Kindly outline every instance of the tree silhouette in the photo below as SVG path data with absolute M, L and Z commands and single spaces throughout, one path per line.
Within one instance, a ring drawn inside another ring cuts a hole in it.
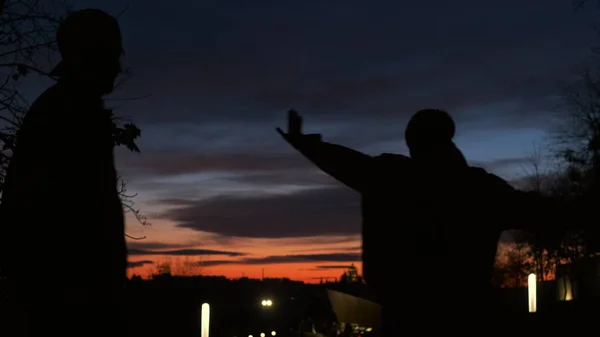
M 193 258 L 189 256 L 182 256 L 184 257 L 167 258 L 157 261 L 148 270 L 148 276 L 150 279 L 158 277 L 170 276 L 189 277 L 202 276 L 202 261 L 201 257 Z
M 562 246 L 565 235 L 565 231 L 555 230 L 551 228 L 545 228 L 540 230 L 516 231 L 513 232 L 513 236 L 518 245 L 523 245 L 527 247 L 526 254 L 530 261 L 530 270 L 535 273 L 541 283 L 542 288 L 546 279 L 556 267 L 558 254 Z M 557 175 L 550 162 L 550 157 L 541 144 L 535 143 L 532 150 L 527 155 L 527 164 L 523 169 L 526 174 L 524 181 L 523 188 L 528 191 L 533 191 L 543 195 L 552 195 L 552 187 L 557 184 Z M 542 221 L 541 215 L 539 219 L 533 219 L 533 221 Z
M 600 197 L 600 61 L 595 66 L 591 66 L 580 72 L 577 80 L 565 86 L 564 99 L 564 104 L 560 110 L 560 127 L 554 135 L 555 145 L 553 149 L 555 154 L 563 163 L 563 170 L 551 187 L 549 193 L 566 199 L 581 198 L 591 206 L 589 210 L 592 214 L 594 205 Z M 567 246 L 573 246 L 564 251 L 565 258 L 571 260 L 576 256 L 587 256 L 600 252 L 600 243 L 597 230 L 585 230 L 571 232 Z M 599 50 L 593 50 L 595 54 L 600 57 Z M 593 215 L 588 221 L 594 221 Z
M 60 17 L 52 14 L 37 1 L 23 0 L 8 0 L 2 2 L 0 21 L 0 192 L 1 192 L 6 170 L 15 142 L 16 135 L 20 127 L 23 117 L 27 110 L 27 103 L 19 88 L 24 79 L 34 73 L 49 77 L 42 69 L 50 63 L 50 56 L 54 49 L 54 36 Z
M 501 287 L 519 287 L 525 285 L 527 277 L 532 268 L 529 256 L 529 247 L 525 244 L 517 243 L 516 245 L 499 256 L 494 267 L 494 285 Z
M 582 9 L 586 6 L 591 3 L 595 3 L 597 8 L 600 8 L 600 1 L 596 0 L 572 0 L 574 6 L 576 10 L 578 10 Z
M 582 211 L 594 214 L 595 201 L 600 199 L 600 49 L 592 47 L 591 52 L 596 56 L 595 63 L 578 72 L 575 80 L 564 84 L 562 103 L 556 111 L 556 128 L 551 136 L 552 142 L 548 149 L 553 157 L 558 160 L 557 165 L 550 170 L 547 165 L 540 165 L 539 148 L 530 155 L 532 169 L 528 170 L 529 177 L 527 181 L 529 189 L 547 195 L 580 204 L 584 202 L 590 206 Z M 547 263 L 554 264 L 573 262 L 583 257 L 594 255 L 600 251 L 600 233 L 589 226 L 587 230 L 559 231 L 548 230 L 532 231 L 518 235 L 518 242 L 530 245 L 533 262 L 537 264 L 536 274 L 542 276 Z M 574 1 L 574 5 L 579 9 L 591 2 L 600 3 L 599 1 Z M 591 215 L 588 221 L 596 221 Z

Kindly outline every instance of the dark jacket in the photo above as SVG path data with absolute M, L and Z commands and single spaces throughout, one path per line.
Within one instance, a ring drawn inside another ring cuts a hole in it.
M 3 269 L 12 277 L 20 278 L 39 277 L 45 273 L 53 275 L 47 280 L 60 279 L 63 283 L 71 278 L 89 278 L 90 282 L 125 281 L 127 265 L 123 211 L 117 188 L 117 175 L 114 162 L 111 117 L 109 110 L 104 109 L 103 102 L 99 97 L 87 97 L 74 88 L 59 83 L 44 92 L 32 105 L 24 120 L 17 137 L 16 146 L 7 173 L 1 204 L 2 220 L 0 224 L 0 238 L 3 249 Z
M 492 274 L 498 240 L 503 230 L 516 228 L 565 226 L 566 206 L 552 199 L 516 190 L 502 179 L 480 168 L 470 167 L 463 161 L 457 160 L 458 166 L 448 162 L 424 166 L 404 155 L 387 154 L 373 157 L 345 147 L 320 141 L 319 137 L 311 136 L 298 141 L 296 145 L 297 149 L 324 171 L 362 195 L 363 235 L 363 272 L 366 282 L 374 288 L 384 308 L 384 325 L 394 324 L 401 316 L 405 323 L 421 321 L 424 315 L 441 318 L 449 316 L 447 309 L 461 316 L 459 308 L 470 310 L 477 304 L 489 304 Z

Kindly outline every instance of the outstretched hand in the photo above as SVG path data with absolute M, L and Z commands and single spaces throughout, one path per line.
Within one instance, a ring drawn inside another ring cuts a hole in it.
M 289 143 L 293 145 L 295 144 L 297 140 L 303 136 L 302 129 L 302 117 L 294 110 L 292 109 L 288 111 L 288 125 L 287 132 L 285 132 L 280 128 L 276 129 L 279 134 Z
M 286 133 L 280 128 L 276 128 L 277 132 L 291 145 L 298 150 L 302 140 L 306 141 L 307 140 L 311 142 L 321 142 L 321 134 L 313 134 L 305 135 L 302 130 L 302 117 L 294 110 L 292 109 L 288 111 L 288 129 Z

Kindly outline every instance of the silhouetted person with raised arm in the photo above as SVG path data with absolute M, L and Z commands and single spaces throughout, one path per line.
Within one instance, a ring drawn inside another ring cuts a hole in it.
M 127 263 L 123 210 L 117 188 L 117 175 L 114 163 L 111 112 L 104 107 L 103 96 L 112 92 L 116 77 L 121 72 L 120 57 L 123 52 L 120 29 L 116 19 L 101 10 L 87 9 L 71 13 L 60 25 L 57 34 L 57 41 L 62 60 L 51 74 L 59 78 L 57 83 L 46 91 L 33 103 L 22 124 L 8 171 L 1 206 L 4 219 L 1 224 L 2 248 L 2 272 L 16 287 L 16 295 L 26 319 L 25 326 L 27 336 L 58 335 L 62 336 L 113 335 L 124 333 L 123 302 Z
M 564 215 L 559 204 L 535 194 L 518 192 L 502 179 L 479 168 L 469 167 L 463 155 L 452 141 L 456 128 L 451 117 L 444 111 L 431 109 L 418 111 L 409 122 L 404 136 L 412 158 L 388 153 L 373 157 L 340 145 L 323 142 L 320 135 L 303 135 L 302 130 L 302 118 L 294 111 L 289 111 L 288 132 L 278 131 L 290 144 L 324 171 L 362 195 L 363 227 L 363 266 L 365 279 L 377 292 L 383 307 L 383 335 L 400 333 L 395 323 L 399 321 L 411 334 L 427 336 L 460 331 L 466 335 L 479 323 L 483 328 L 490 298 L 491 280 L 498 239 L 504 229 L 534 226 L 533 217 L 542 225 L 550 227 Z M 399 265 L 405 272 L 396 276 L 389 273 Z M 555 214 L 545 217 L 551 207 Z M 423 324 L 428 317 L 432 322 Z

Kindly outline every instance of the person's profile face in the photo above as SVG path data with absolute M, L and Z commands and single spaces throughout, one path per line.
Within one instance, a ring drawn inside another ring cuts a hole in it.
M 97 83 L 102 94 L 110 94 L 114 89 L 116 79 L 122 71 L 121 60 L 121 52 L 113 51 L 104 55 L 103 55 L 102 59 L 98 59 L 95 75 Z
M 107 67 L 106 72 L 106 76 L 103 80 L 103 89 L 104 87 L 103 94 L 109 94 L 114 90 L 115 86 L 115 82 L 118 76 L 122 71 L 121 63 L 119 58 L 115 58 L 117 59 L 112 59 Z

